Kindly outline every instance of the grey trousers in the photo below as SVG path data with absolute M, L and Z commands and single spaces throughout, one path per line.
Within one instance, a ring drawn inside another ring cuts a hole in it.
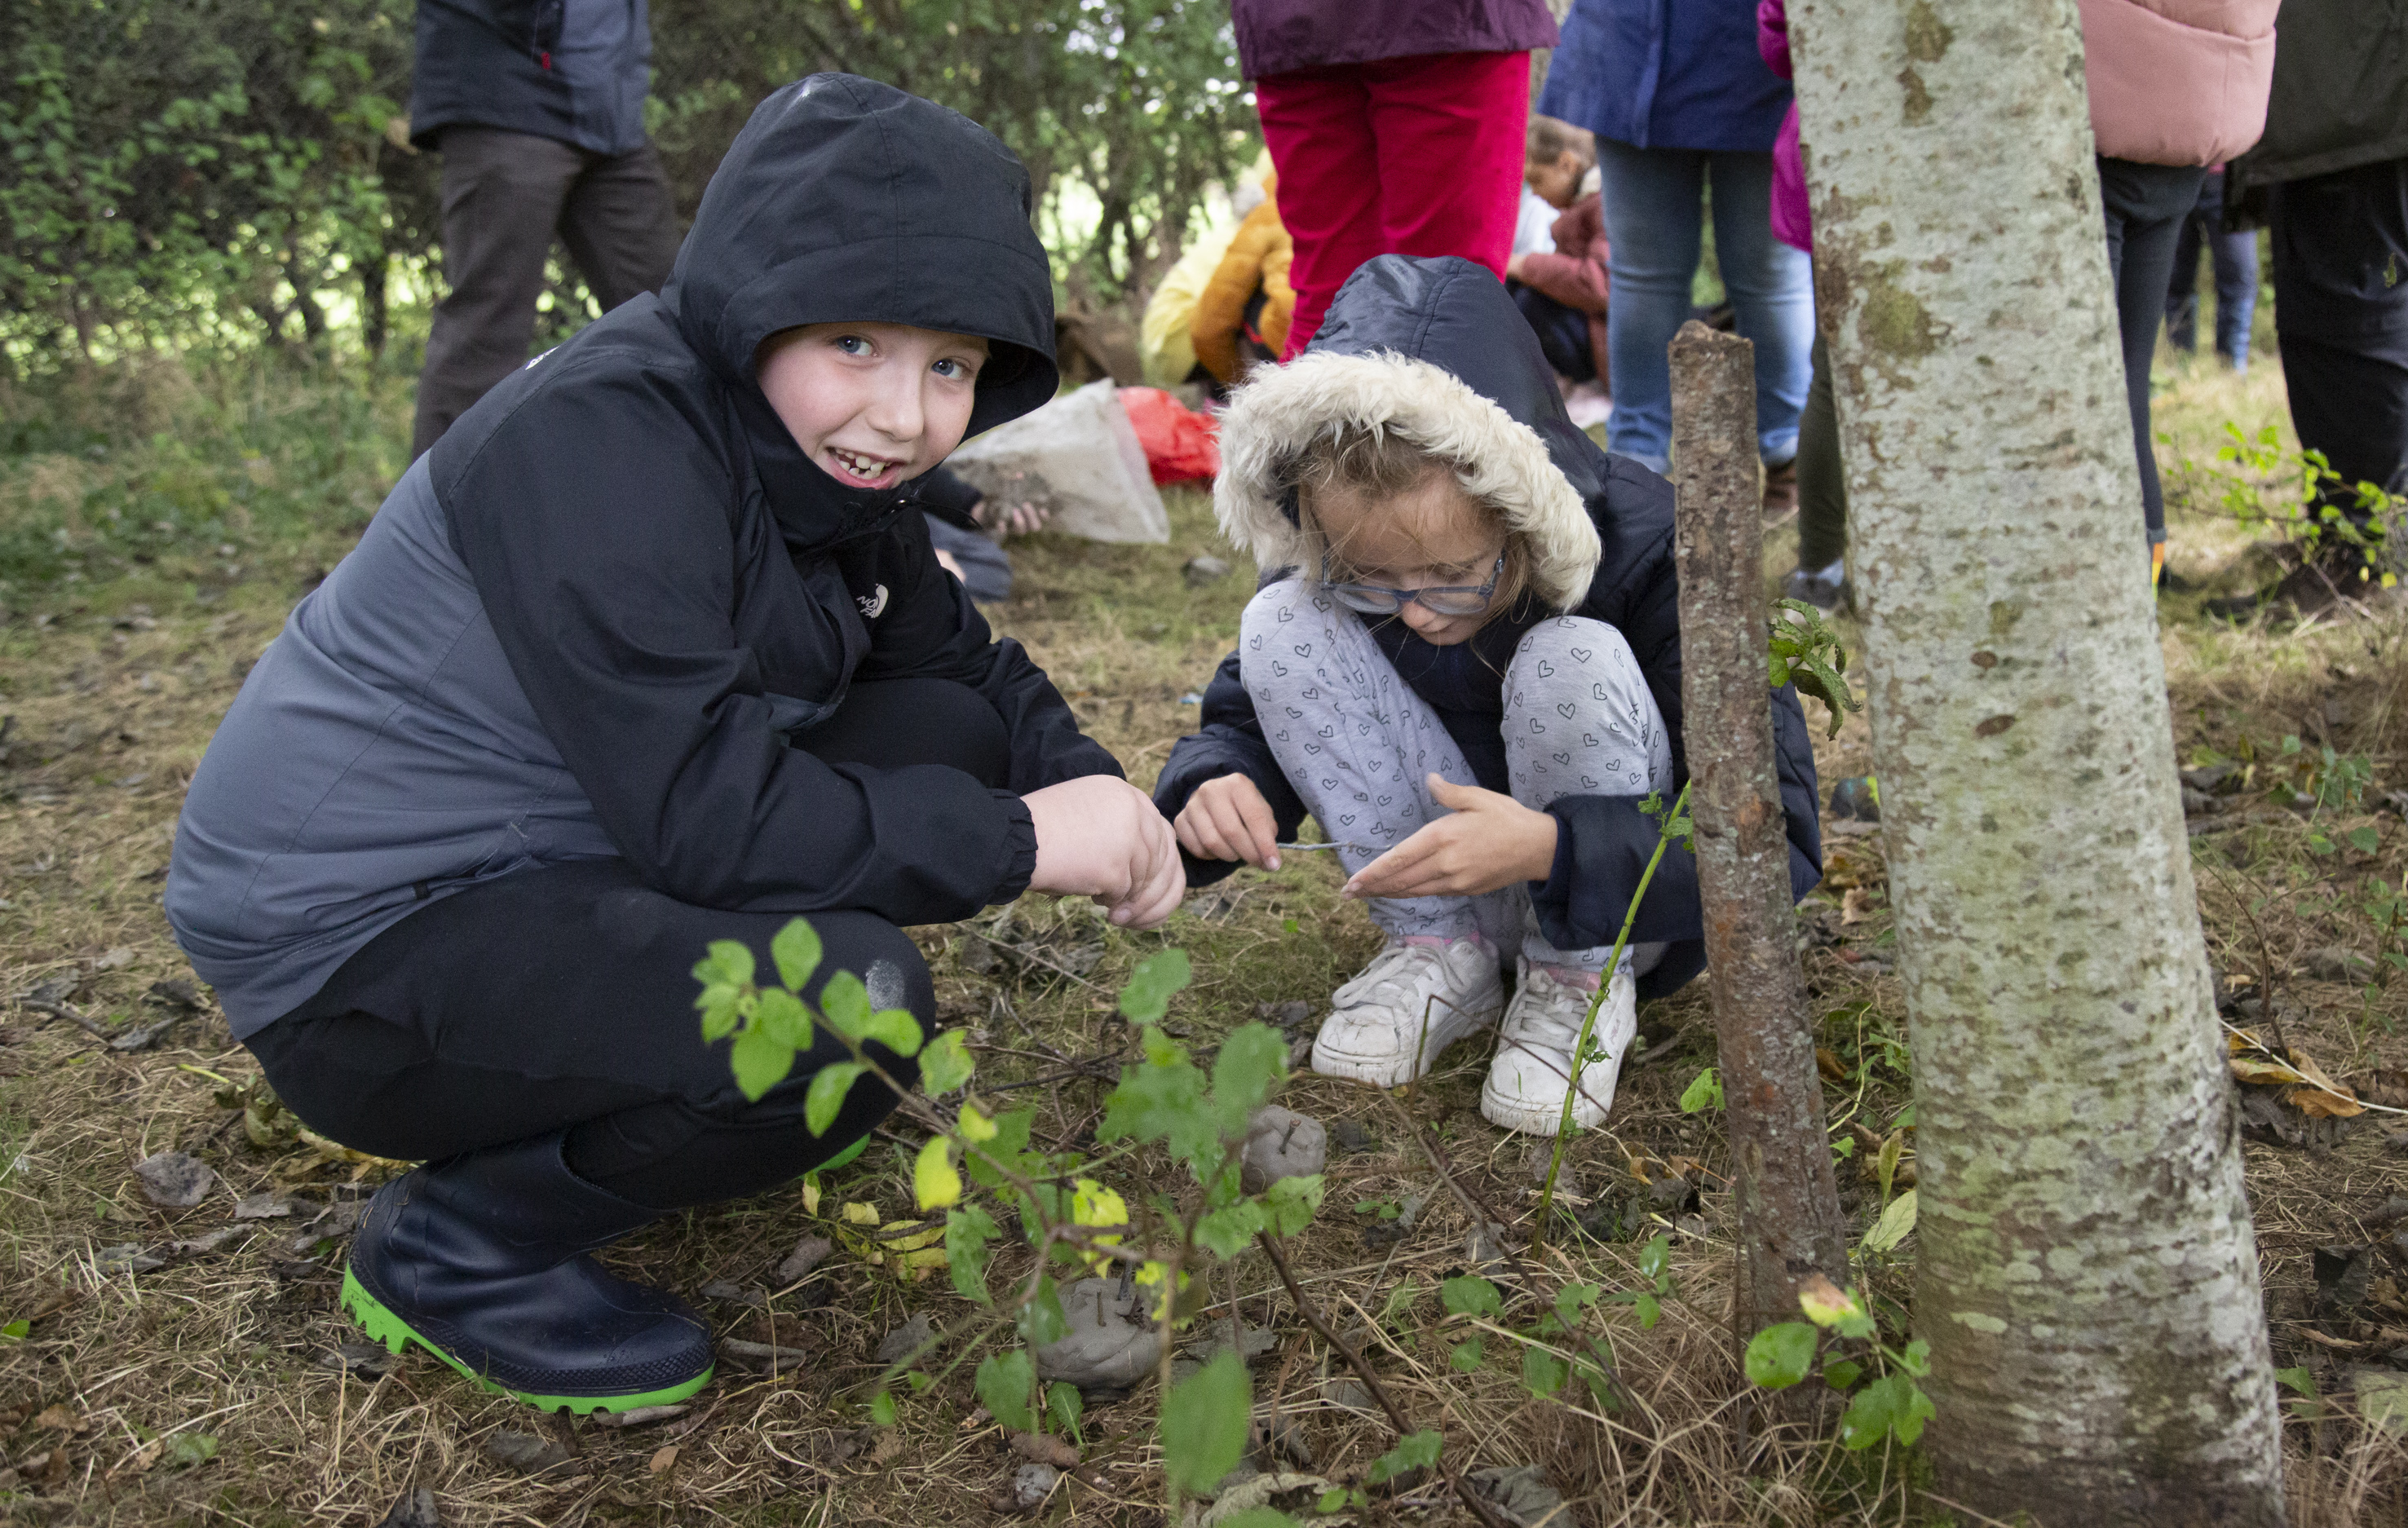
M 1357 616 L 1309 581 L 1289 578 L 1261 590 L 1243 612 L 1240 647 L 1240 680 L 1253 697 L 1272 753 L 1329 840 L 1358 845 L 1335 850 L 1351 874 L 1447 811 L 1429 795 L 1427 774 L 1465 786 L 1478 783 L 1441 721 L 1397 673 Z M 1504 699 L 1503 733 L 1512 796 L 1539 809 L 1568 794 L 1643 795 L 1672 780 L 1671 754 L 1665 722 L 1625 637 L 1611 625 L 1582 617 L 1544 620 L 1526 635 L 1498 681 Z M 1601 973 L 1611 947 L 1558 951 L 1539 933 L 1526 883 L 1478 896 L 1370 900 L 1371 920 L 1393 938 L 1422 935 L 1461 938 L 1476 933 L 1533 961 Z M 1651 968 L 1662 949 L 1634 947 L 1635 970 Z
M 411 457 L 421 455 L 482 394 L 527 360 L 547 260 L 556 235 L 606 311 L 666 283 L 681 237 L 670 190 L 652 145 L 613 157 L 538 136 L 462 125 L 442 129 L 437 143 L 442 157 L 443 274 L 448 291 L 435 309 L 417 397 Z

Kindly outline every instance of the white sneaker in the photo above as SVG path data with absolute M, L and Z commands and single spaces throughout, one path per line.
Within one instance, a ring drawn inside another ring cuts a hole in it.
M 1498 1048 L 1482 1093 L 1482 1112 L 1490 1121 L 1510 1130 L 1552 1135 L 1559 1129 L 1571 1073 L 1571 1052 L 1594 993 L 1563 981 L 1526 958 L 1519 963 L 1519 985 L 1503 1020 Z M 1590 1039 L 1594 1058 L 1582 1071 L 1582 1084 L 1571 1113 L 1574 1123 L 1584 1130 L 1601 1124 L 1610 1110 L 1621 1064 L 1636 1035 L 1635 982 L 1627 957 L 1618 966 Z
M 1436 1058 L 1456 1040 L 1494 1025 L 1503 1006 L 1502 985 L 1495 952 L 1468 937 L 1438 945 L 1390 943 L 1361 974 L 1339 989 L 1312 1048 L 1312 1068 L 1322 1075 L 1356 1078 L 1388 1089 L 1426 1074 Z

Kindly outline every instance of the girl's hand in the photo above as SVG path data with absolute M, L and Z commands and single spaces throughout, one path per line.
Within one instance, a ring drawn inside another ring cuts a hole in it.
M 1280 869 L 1275 815 L 1258 788 L 1243 774 L 1231 774 L 1207 781 L 1194 792 L 1174 823 L 1178 844 L 1199 859 L 1240 861 L 1259 868 Z
M 1554 816 L 1522 805 L 1508 795 L 1474 787 L 1455 785 L 1432 773 L 1426 779 L 1434 799 L 1451 814 L 1428 824 L 1351 877 L 1341 894 L 1351 898 L 1406 898 L 1421 896 L 1482 894 L 1521 880 L 1542 880 L 1552 873 L 1559 828 Z
M 1157 927 L 1178 907 L 1185 891 L 1183 869 L 1170 826 L 1145 793 L 1118 778 L 1098 775 L 1069 780 L 1022 796 L 1030 811 L 1038 839 L 1037 863 L 1028 889 L 1056 894 L 1087 894 L 1107 907 L 1112 923 L 1140 929 Z

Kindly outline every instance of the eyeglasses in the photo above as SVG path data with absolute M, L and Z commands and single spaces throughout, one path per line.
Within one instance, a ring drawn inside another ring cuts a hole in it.
M 1437 614 L 1449 616 L 1476 615 L 1488 609 L 1505 564 L 1505 554 L 1499 551 L 1486 582 L 1479 586 L 1443 586 L 1407 590 L 1356 583 L 1330 582 L 1327 578 L 1327 558 L 1323 559 L 1323 584 L 1345 607 L 1361 613 L 1389 615 L 1398 613 L 1409 603 L 1417 602 Z

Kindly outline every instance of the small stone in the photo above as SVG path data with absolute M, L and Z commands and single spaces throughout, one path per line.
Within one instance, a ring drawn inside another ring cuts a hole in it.
M 514 1431 L 500 1431 L 491 1435 L 484 1443 L 484 1451 L 497 1461 L 524 1474 L 536 1474 L 566 1462 L 571 1456 L 558 1441 Z
M 1146 1296 L 1135 1290 L 1123 1296 L 1118 1279 L 1096 1278 L 1080 1280 L 1061 1292 L 1061 1303 L 1071 1328 L 1068 1336 L 1035 1349 L 1034 1363 L 1039 1379 L 1066 1381 L 1082 1390 L 1131 1387 L 1154 1373 L 1161 1355 L 1161 1333 L 1146 1317 Z
M 1836 818 L 1870 822 L 1880 821 L 1880 810 L 1876 792 L 1870 777 L 1853 777 L 1841 779 L 1833 786 L 1829 800 L 1829 813 Z
M 2338 947 L 2322 947 L 2310 951 L 2301 959 L 2300 969 L 2309 978 L 2319 980 L 2355 983 L 2366 980 L 2372 973 L 2372 963 L 2360 953 Z
M 715 1280 L 705 1285 L 700 1292 L 708 1299 L 761 1307 L 765 1307 L 768 1303 L 766 1293 L 756 1289 L 747 1289 L 726 1280 Z
M 164 979 L 152 982 L 147 994 L 151 1000 L 163 1006 L 183 1009 L 189 1012 L 200 1012 L 204 1007 L 202 995 L 194 982 L 181 979 Z
M 172 1208 L 189 1208 L 198 1205 L 208 1193 L 216 1178 L 214 1171 L 195 1158 L 182 1152 L 165 1152 L 152 1155 L 136 1165 L 134 1171 L 147 1197 L 155 1205 Z
M 683 1404 L 668 1404 L 638 1407 L 617 1413 L 596 1411 L 586 1420 L 597 1425 L 624 1429 L 641 1427 L 670 1420 L 687 1413 L 692 1407 Z
M 933 1333 L 932 1321 L 929 1315 L 924 1313 L 914 1316 L 891 1331 L 881 1343 L 875 1355 L 881 1364 L 891 1365 L 902 1361 L 928 1341 Z
M 285 1218 L 294 1214 L 294 1202 L 284 1195 L 271 1192 L 238 1199 L 234 1213 L 236 1220 L 243 1221 Z
M 122 968 L 133 964 L 136 957 L 136 952 L 131 947 L 115 947 L 93 961 L 93 968 L 96 971 L 109 971 Z
M 1060 1478 L 1061 1472 L 1052 1464 L 1031 1462 L 1019 1467 L 1012 1478 L 1011 1493 L 1013 1504 L 1020 1511 L 1034 1511 L 1050 1496 Z
M 393 1367 L 397 1359 L 382 1346 L 373 1343 L 346 1343 L 319 1356 L 317 1363 L 321 1367 L 366 1377 L 371 1379 L 380 1378 Z
M 1284 1031 L 1294 1031 L 1305 1023 L 1311 1018 L 1312 1007 L 1303 1000 L 1292 1000 L 1282 1003 L 1263 1003 L 1256 1006 L 1256 1018 Z
M 2222 803 L 2214 795 L 2186 784 L 2182 786 L 2180 792 L 2185 816 L 2197 816 L 2214 815 L 2222 809 Z
M 376 1528 L 441 1528 L 437 1500 L 431 1490 L 422 1487 L 412 1487 L 399 1498 Z
M 1322 1172 L 1327 1160 L 1327 1135 L 1324 1126 L 1316 1120 L 1277 1105 L 1267 1105 L 1254 1113 L 1242 1156 L 1241 1182 L 1247 1192 L 1261 1192 L 1283 1178 L 1309 1177 Z
M 178 1241 L 171 1244 L 170 1250 L 179 1255 L 204 1255 L 217 1251 L 231 1242 L 249 1236 L 254 1226 L 237 1222 L 222 1226 L 194 1239 Z
M 138 1274 L 150 1272 L 165 1265 L 165 1259 L 153 1253 L 139 1244 L 120 1244 L 102 1249 L 95 1254 L 95 1262 L 104 1270 L 122 1268 L 129 1272 Z
M 1338 1377 L 1327 1381 L 1324 1388 L 1324 1398 L 1331 1405 L 1341 1408 L 1364 1412 L 1371 1411 L 1374 1404 L 1369 1392 L 1356 1379 L 1347 1377 Z
M 2195 769 L 2184 769 L 2180 771 L 2181 781 L 2186 787 L 2204 793 L 2215 793 L 2237 773 L 2239 767 L 2235 763 L 2228 762 Z
M 1222 559 L 1208 554 L 1196 556 L 1182 566 L 1182 576 L 1190 587 L 1204 587 L 1226 578 L 1231 571 L 1231 564 Z
M 826 1236 L 816 1235 L 808 1235 L 799 1239 L 793 1250 L 773 1270 L 773 1278 L 781 1287 L 794 1284 L 809 1275 L 833 1252 L 833 1244 Z
M 1541 1465 L 1486 1467 L 1470 1473 L 1469 1479 L 1473 1491 L 1518 1528 L 1537 1528 L 1541 1523 L 1559 1521 L 1563 1501 L 1561 1493 L 1547 1483 L 1545 1473 Z

